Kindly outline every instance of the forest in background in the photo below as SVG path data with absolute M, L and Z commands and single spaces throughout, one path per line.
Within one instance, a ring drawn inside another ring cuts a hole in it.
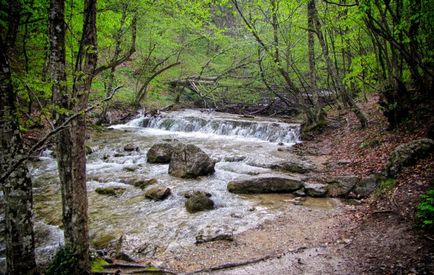
M 78 192 L 77 196 L 65 197 L 65 209 L 81 209 L 64 217 L 64 222 L 70 223 L 67 244 L 83 244 L 72 246 L 73 253 L 81 254 L 79 270 L 88 270 L 87 249 L 86 225 L 85 181 L 84 135 L 86 128 L 86 113 L 91 112 L 92 122 L 107 123 L 111 121 L 108 109 L 125 107 L 132 108 L 144 107 L 147 112 L 176 104 L 232 111 L 236 110 L 251 114 L 298 115 L 303 120 L 305 133 L 319 130 L 327 124 L 325 113 L 331 109 L 343 109 L 353 111 L 364 128 L 370 121 L 357 104 L 371 93 L 379 93 L 382 110 L 392 128 L 413 117 L 432 116 L 434 64 L 434 2 L 427 0 L 364 0 L 284 1 L 279 0 L 257 1 L 230 0 L 188 1 L 80 1 L 4 0 L 0 3 L 1 67 L 1 104 L 0 108 L 2 137 L 1 180 L 8 208 L 16 216 L 24 215 L 27 222 L 21 225 L 11 215 L 10 226 L 18 233 L 10 237 L 10 244 L 15 243 L 23 250 L 9 251 L 8 267 L 26 270 L 34 268 L 32 245 L 26 242 L 25 232 L 31 235 L 31 182 L 23 165 L 29 155 L 20 135 L 35 128 L 48 127 L 48 134 L 29 149 L 34 151 L 55 134 L 61 161 L 61 176 L 64 194 Z M 82 191 L 72 188 L 77 181 L 82 183 Z M 8 196 L 18 190 L 19 196 Z M 76 220 L 72 215 L 85 217 Z
M 273 104 L 279 105 L 281 111 L 300 110 L 309 115 L 309 119 L 319 122 L 308 110 L 319 101 L 343 107 L 358 108 L 352 101 L 373 92 L 384 91 L 383 106 L 390 114 L 392 124 L 411 109 L 409 102 L 418 91 L 422 96 L 432 93 L 432 63 L 433 5 L 431 1 L 362 1 L 354 3 L 322 1 L 275 1 L 98 1 L 97 9 L 98 64 L 104 66 L 120 60 L 117 65 L 98 73 L 92 83 L 91 101 L 101 101 L 116 87 L 121 85 L 113 100 L 137 106 L 163 107 L 171 103 L 177 98 L 203 107 L 226 108 L 236 105 L 269 107 Z M 24 1 L 20 7 L 20 20 L 15 38 L 9 36 L 7 41 L 15 40 L 11 52 L 14 82 L 20 101 L 20 112 L 29 117 L 33 109 L 48 117 L 54 106 L 50 106 L 51 88 L 48 78 L 48 1 Z M 83 3 L 79 1 L 67 1 L 65 6 L 66 34 L 65 39 L 67 71 L 73 72 L 81 37 L 83 14 Z M 3 14 L 1 22 L 6 31 L 8 24 L 7 14 Z M 36 118 L 25 123 L 40 123 Z M 8 6 L 3 2 L 4 12 Z

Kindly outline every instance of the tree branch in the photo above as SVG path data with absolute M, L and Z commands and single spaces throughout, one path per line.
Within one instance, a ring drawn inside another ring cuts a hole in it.
M 25 161 L 30 158 L 31 154 L 33 153 L 43 145 L 53 136 L 59 132 L 67 128 L 70 123 L 79 116 L 89 112 L 98 107 L 102 105 L 102 103 L 106 102 L 112 99 L 116 91 L 123 87 L 123 84 L 113 89 L 112 93 L 108 97 L 97 103 L 89 107 L 74 114 L 68 118 L 60 125 L 48 133 L 28 150 L 24 155 L 24 156 L 19 159 L 14 163 L 12 163 L 6 171 L 0 178 L 0 183 L 3 183 L 15 170 L 19 166 Z
M 338 3 L 326 0 L 323 0 L 324 2 L 328 4 L 340 6 L 345 7 L 351 7 L 358 6 L 359 4 L 356 0 L 356 3 L 350 4 Z
M 104 71 L 111 68 L 116 67 L 121 64 L 128 60 L 136 50 L 136 46 L 137 28 L 137 15 L 135 15 L 132 22 L 131 26 L 132 28 L 131 32 L 132 36 L 131 46 L 129 50 L 123 57 L 108 64 L 100 66 L 101 67 L 96 68 L 93 75 L 95 76 Z

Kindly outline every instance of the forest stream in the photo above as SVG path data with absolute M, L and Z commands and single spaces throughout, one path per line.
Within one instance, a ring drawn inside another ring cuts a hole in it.
M 90 237 L 94 247 L 108 254 L 122 236 L 122 252 L 135 260 L 158 257 L 194 245 L 197 233 L 205 228 L 213 230 L 224 230 L 234 234 L 239 234 L 279 217 L 282 213 L 301 206 L 290 203 L 298 200 L 291 194 L 238 195 L 227 192 L 227 183 L 231 180 L 242 178 L 266 176 L 288 176 L 288 173 L 270 169 L 270 165 L 294 156 L 288 151 L 291 146 L 299 142 L 299 125 L 285 123 L 268 118 L 252 118 L 204 110 L 185 110 L 185 111 L 162 113 L 154 117 L 145 117 L 141 114 L 126 124 L 115 125 L 100 132 L 92 132 L 87 142 L 92 151 L 88 155 L 87 169 L 90 224 Z M 63 234 L 60 228 L 61 220 L 60 186 L 57 175 L 57 165 L 52 151 L 46 150 L 37 162 L 33 163 L 31 171 L 34 181 L 34 195 L 36 218 L 36 229 L 37 255 L 40 261 L 45 262 L 63 242 Z M 217 161 L 214 174 L 196 179 L 183 179 L 168 175 L 168 164 L 149 164 L 146 160 L 146 153 L 152 145 L 160 142 L 178 142 L 195 144 L 205 151 L 211 158 Z M 215 204 L 214 210 L 190 214 L 185 210 L 183 193 L 196 190 L 209 192 Z M 153 187 L 169 187 L 173 193 L 164 201 L 153 201 L 145 198 L 143 189 L 134 186 L 134 182 L 156 179 Z M 337 200 L 322 198 L 309 198 L 304 203 L 304 208 L 312 208 L 318 215 L 312 218 L 316 219 L 329 214 L 324 212 L 331 211 L 339 204 Z M 117 192 L 115 197 L 95 193 L 97 187 L 113 187 Z M 123 149 L 128 143 L 139 149 L 127 152 Z M 302 180 L 303 175 L 289 175 Z

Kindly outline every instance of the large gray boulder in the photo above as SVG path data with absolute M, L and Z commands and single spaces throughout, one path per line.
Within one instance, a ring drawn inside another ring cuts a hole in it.
M 195 213 L 201 211 L 208 210 L 212 210 L 214 207 L 214 201 L 209 198 L 207 193 L 198 191 L 195 191 L 189 195 L 189 197 L 185 203 L 186 208 L 189 213 Z
M 349 175 L 347 176 L 339 176 L 332 179 L 328 181 L 327 191 L 327 195 L 331 197 L 346 197 L 359 181 L 358 177 L 353 175 Z
M 169 163 L 171 159 L 172 154 L 174 150 L 175 146 L 169 143 L 157 143 L 159 144 L 155 144 L 148 150 L 147 155 L 147 162 L 152 163 Z
M 425 138 L 413 141 L 399 146 L 392 152 L 386 165 L 386 172 L 387 176 L 392 177 L 396 177 L 401 171 L 405 167 L 411 165 L 415 163 L 420 159 L 427 157 L 434 149 L 434 140 Z
M 327 195 L 330 197 L 338 197 L 361 198 L 366 198 L 376 189 L 379 184 L 379 178 L 373 174 L 369 176 L 360 178 L 354 175 L 347 175 L 345 176 L 338 176 L 333 178 L 328 181 L 327 190 Z
M 208 175 L 214 173 L 215 161 L 212 159 L 203 151 L 198 147 L 192 144 L 178 144 L 175 148 L 172 154 L 169 166 L 169 174 L 173 176 L 184 178 L 195 178 L 195 177 Z
M 241 194 L 258 193 L 289 193 L 297 190 L 303 187 L 303 183 L 299 180 L 293 178 L 287 177 L 258 177 L 254 178 L 246 179 L 241 180 L 231 181 L 227 184 L 227 188 L 229 192 Z

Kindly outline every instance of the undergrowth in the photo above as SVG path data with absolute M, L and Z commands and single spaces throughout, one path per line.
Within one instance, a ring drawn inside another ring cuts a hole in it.
M 422 201 L 418 204 L 417 219 L 418 217 L 419 224 L 422 228 L 432 232 L 433 229 L 434 231 L 434 188 L 428 190 L 425 194 L 421 196 Z

